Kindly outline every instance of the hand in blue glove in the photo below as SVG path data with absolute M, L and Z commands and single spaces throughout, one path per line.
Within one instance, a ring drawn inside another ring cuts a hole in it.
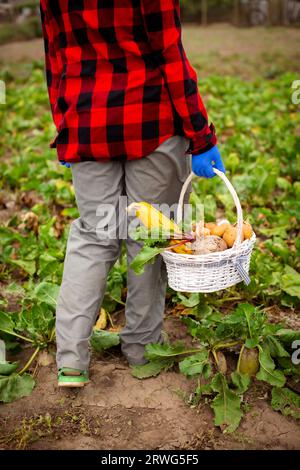
M 212 178 L 216 175 L 213 170 L 213 167 L 225 173 L 225 169 L 218 146 L 215 146 L 208 151 L 201 154 L 192 156 L 192 170 L 197 176 L 201 176 L 207 178 Z
M 61 165 L 66 167 L 67 168 L 71 168 L 71 164 L 67 162 L 63 161 L 60 161 L 60 163 Z

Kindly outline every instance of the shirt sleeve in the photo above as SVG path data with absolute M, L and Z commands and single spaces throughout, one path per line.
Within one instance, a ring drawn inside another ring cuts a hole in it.
M 173 105 L 182 123 L 184 133 L 191 143 L 188 153 L 197 154 L 205 152 L 214 146 L 217 142 L 214 125 L 209 126 L 207 113 L 198 90 L 196 71 L 191 67 L 182 44 L 180 12 L 179 0 L 141 0 L 141 5 L 144 24 L 152 52 L 153 60 L 158 62 L 166 82 Z
M 57 54 L 55 47 L 54 37 L 55 35 L 54 24 L 54 18 L 51 19 L 51 15 L 43 1 L 40 1 L 40 7 L 42 28 L 44 43 L 46 75 L 47 85 L 51 109 L 54 122 L 57 129 L 59 129 L 60 123 L 62 118 L 62 114 L 57 105 L 59 86 L 63 68 L 60 58 Z

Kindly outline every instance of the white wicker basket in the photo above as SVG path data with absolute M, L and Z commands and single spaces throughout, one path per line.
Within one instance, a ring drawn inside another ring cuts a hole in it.
M 256 238 L 254 232 L 250 240 L 241 241 L 243 226 L 243 215 L 241 205 L 236 192 L 232 185 L 224 173 L 214 168 L 215 173 L 223 180 L 232 196 L 237 210 L 237 237 L 233 247 L 224 251 L 202 255 L 179 254 L 167 249 L 162 255 L 167 267 L 168 281 L 170 287 L 176 291 L 187 292 L 207 293 L 219 291 L 232 286 L 242 281 L 249 285 L 250 279 L 248 275 L 251 255 Z M 180 196 L 177 213 L 177 223 L 180 223 L 182 219 L 184 197 L 192 179 L 195 175 L 191 173 L 184 184 Z

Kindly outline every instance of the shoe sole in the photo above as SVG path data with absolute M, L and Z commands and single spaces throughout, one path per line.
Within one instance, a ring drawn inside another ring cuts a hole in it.
M 89 383 L 90 382 L 79 383 L 69 382 L 66 382 L 62 383 L 58 383 L 58 387 L 62 387 L 77 388 L 81 388 L 85 386 L 85 385 Z

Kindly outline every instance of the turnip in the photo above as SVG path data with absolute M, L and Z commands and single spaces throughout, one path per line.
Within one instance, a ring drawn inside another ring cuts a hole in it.
M 243 345 L 240 352 L 237 368 L 238 372 L 249 375 L 250 376 L 255 376 L 259 369 L 259 357 L 257 348 L 250 349 L 245 347 L 245 345 Z
M 237 237 L 237 227 L 231 226 L 225 230 L 225 231 L 223 235 L 223 241 L 224 239 L 229 248 L 233 247 L 234 244 Z M 244 235 L 242 234 L 241 242 L 242 241 L 244 240 Z
M 221 237 L 223 236 L 225 232 L 230 226 L 230 224 L 226 223 L 224 223 L 220 225 L 215 225 L 215 227 L 211 230 L 211 234 L 214 235 Z
M 209 236 L 201 238 L 197 238 L 195 242 L 192 243 L 192 249 L 196 255 L 206 254 L 223 251 L 227 249 L 227 245 L 225 241 L 220 237 L 212 235 Z

